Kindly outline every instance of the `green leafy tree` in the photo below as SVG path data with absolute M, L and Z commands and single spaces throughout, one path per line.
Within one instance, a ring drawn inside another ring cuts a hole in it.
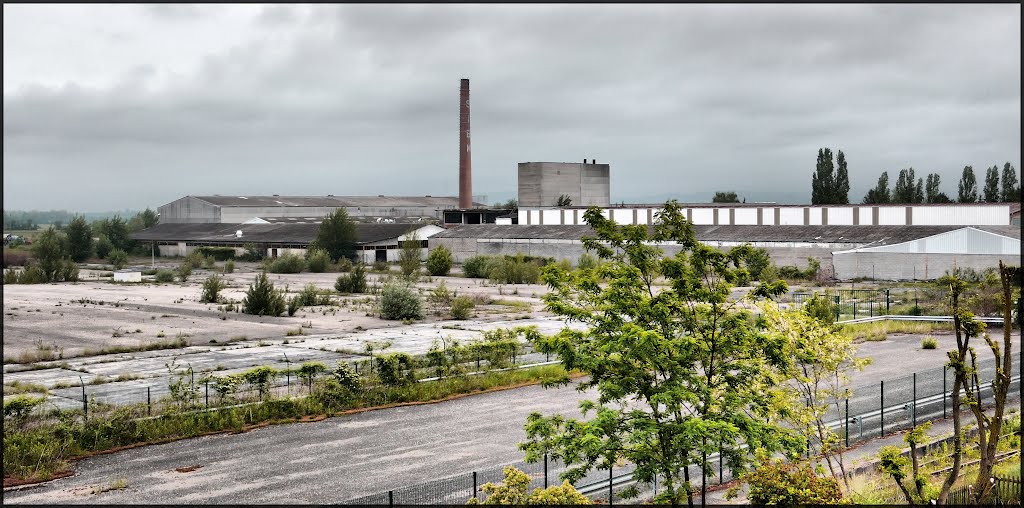
M 831 204 L 849 204 L 849 191 L 850 187 L 849 180 L 847 162 L 843 152 L 840 149 L 837 154 L 836 173 L 831 199 Z
M 313 241 L 311 247 L 317 247 L 327 251 L 332 261 L 336 261 L 341 258 L 354 259 L 357 239 L 356 223 L 350 219 L 345 208 L 339 208 L 324 218 L 319 227 L 317 235 Z
M 842 453 L 842 439 L 827 424 L 827 417 L 833 414 L 842 414 L 841 405 L 853 394 L 849 389 L 849 374 L 853 369 L 861 370 L 870 363 L 870 359 L 856 357 L 857 349 L 851 337 L 841 333 L 831 323 L 834 316 L 830 310 L 826 321 L 799 310 L 783 312 L 773 302 L 760 305 L 761 315 L 768 333 L 776 336 L 786 344 L 786 367 L 780 371 L 780 385 L 791 387 L 795 393 L 793 398 L 797 401 L 791 412 L 786 412 L 786 418 L 793 427 L 803 432 L 809 444 L 817 448 L 827 464 L 832 477 L 842 477 L 848 492 L 850 488 Z
M 157 213 L 148 207 L 143 211 L 138 213 L 128 221 L 127 226 L 129 232 L 137 232 L 151 227 L 157 224 L 159 219 Z
M 76 262 L 83 262 L 92 256 L 94 251 L 94 242 L 91 228 L 84 218 L 84 216 L 79 215 L 74 217 L 65 230 L 68 240 L 69 250 L 69 254 L 72 260 Z
M 286 303 L 283 295 L 273 285 L 269 280 L 265 272 L 260 272 L 256 277 L 255 281 L 251 284 L 242 302 L 243 312 L 248 314 L 259 315 L 278 316 L 286 310 Z
M 1002 181 L 1001 202 L 1019 202 L 1021 198 L 1020 189 L 1018 183 L 1017 172 L 1013 166 L 1008 162 L 1006 162 L 1002 172 Z
M 940 176 L 936 173 L 932 173 L 927 176 L 925 188 L 925 201 L 928 203 L 951 203 L 952 201 L 947 195 L 940 190 L 941 180 Z
M 888 181 L 888 176 L 887 172 L 883 172 L 877 182 L 876 187 L 868 191 L 862 201 L 863 204 L 888 204 L 891 200 L 891 198 Z
M 991 166 L 986 172 L 985 184 L 983 190 L 984 202 L 998 202 L 1001 200 L 1001 196 L 999 186 L 999 170 L 998 166 Z
M 892 203 L 910 204 L 923 203 L 925 196 L 923 186 L 922 179 L 918 178 L 915 186 L 915 173 L 913 167 L 900 170 L 896 185 L 893 190 Z
M 828 204 L 833 202 L 832 195 L 835 180 L 833 159 L 831 150 L 828 148 L 820 148 L 818 153 L 815 173 L 812 176 L 812 204 Z
M 307 250 L 306 255 L 309 271 L 313 273 L 322 273 L 326 271 L 330 261 L 328 253 L 324 250 L 320 248 L 312 248 Z
M 429 273 L 433 276 L 444 276 L 449 274 L 453 264 L 453 257 L 450 251 L 445 246 L 438 246 L 429 251 L 426 261 L 426 267 Z
M 414 232 L 406 238 L 406 240 L 401 242 L 401 251 L 399 255 L 399 264 L 403 278 L 408 281 L 414 282 L 418 279 L 420 274 L 421 256 L 422 249 L 421 242 Z
M 386 284 L 382 290 L 379 304 L 381 318 L 389 320 L 422 319 L 423 315 L 421 298 L 414 288 L 403 284 Z
M 115 215 L 114 217 L 100 221 L 95 222 L 93 226 L 99 233 L 107 238 L 115 249 L 120 249 L 126 252 L 130 251 L 134 243 L 129 237 L 129 231 L 126 221 L 119 215 Z
M 777 423 L 777 411 L 785 411 L 786 392 L 776 385 L 774 370 L 784 365 L 784 343 L 760 332 L 740 303 L 728 299 L 733 282 L 747 273 L 740 263 L 750 249 L 749 244 L 723 252 L 698 242 L 678 203 L 670 201 L 658 215 L 652 231 L 645 225 L 616 225 L 593 207 L 583 216 L 598 236 L 583 238 L 584 246 L 604 261 L 596 270 L 566 271 L 554 264 L 545 269 L 543 279 L 552 289 L 543 298 L 547 309 L 559 317 L 582 323 L 583 329 L 566 328 L 551 337 L 528 336 L 538 352 L 557 353 L 567 370 L 579 369 L 588 375 L 578 389 L 598 388 L 599 401 L 581 401 L 582 414 L 597 413 L 589 421 L 531 413 L 526 426 L 528 440 L 520 445 L 531 462 L 547 453 L 568 465 L 561 478 L 574 482 L 594 468 L 607 469 L 623 459 L 637 465 L 632 477 L 641 484 L 651 485 L 656 475 L 661 486 L 656 501 L 693 501 L 688 467 L 696 464 L 713 476 L 709 455 L 721 450 L 732 471 L 738 474 L 750 463 L 748 448 L 770 452 L 801 449 L 801 436 Z M 754 289 L 755 296 L 778 295 L 787 288 L 778 281 Z M 655 245 L 672 242 L 682 249 L 669 258 Z M 623 491 L 624 497 L 635 497 L 639 491 L 636 485 Z M 663 276 L 668 286 L 655 288 L 654 280 Z M 598 284 L 599 277 L 609 280 L 609 284 Z
M 930 489 L 926 490 L 928 486 L 928 476 L 920 471 L 920 465 L 917 450 L 918 446 L 926 444 L 926 433 L 932 423 L 928 422 L 916 427 L 904 436 L 904 440 L 910 447 L 910 461 L 902 454 L 902 450 L 895 446 L 886 446 L 881 448 L 879 452 L 879 465 L 883 472 L 889 475 L 895 482 L 902 493 L 908 505 L 922 505 L 927 503 Z M 912 485 L 909 489 L 905 481 L 909 475 L 912 480 Z M 911 462 L 912 469 L 908 473 L 907 468 L 908 462 Z
M 49 226 L 35 241 L 32 246 L 33 256 L 42 272 L 45 282 L 58 281 L 64 267 L 65 260 L 69 259 L 69 249 L 67 235 Z
M 723 191 L 716 191 L 712 199 L 712 203 L 739 203 L 740 201 L 736 192 L 730 191 L 725 192 Z
M 977 181 L 972 166 L 965 166 L 958 186 L 958 201 L 961 203 L 974 203 L 978 201 L 978 192 Z
M 559 207 L 567 207 L 572 205 L 572 199 L 566 194 L 561 194 L 556 200 L 555 205 Z
M 102 259 L 106 259 L 114 248 L 113 244 L 110 241 L 105 235 L 101 234 L 96 241 L 95 246 L 96 254 L 98 258 Z

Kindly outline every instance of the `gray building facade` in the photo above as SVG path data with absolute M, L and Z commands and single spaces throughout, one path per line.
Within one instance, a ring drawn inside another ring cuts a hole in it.
M 160 223 L 242 223 L 256 217 L 322 218 L 339 208 L 345 208 L 351 218 L 420 218 L 424 217 L 440 219 L 443 210 L 457 208 L 458 201 L 457 197 L 409 196 L 329 196 L 186 196 L 166 204 L 158 208 Z
M 562 194 L 570 197 L 572 206 L 610 206 L 610 164 L 583 163 L 528 162 L 518 163 L 518 203 L 520 207 L 554 206 Z

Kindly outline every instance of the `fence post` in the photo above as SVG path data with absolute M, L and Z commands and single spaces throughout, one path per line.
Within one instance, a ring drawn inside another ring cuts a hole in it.
M 473 497 L 477 497 L 477 473 L 475 470 L 472 474 L 473 492 Z
M 852 300 L 853 308 L 853 319 L 856 319 L 857 317 L 857 301 L 855 298 Z
M 943 419 L 946 419 L 947 415 L 946 414 L 947 385 L 946 374 L 947 372 L 945 364 L 943 367 L 943 391 L 942 395 L 943 411 Z
M 835 320 L 838 321 L 840 320 L 840 314 L 841 316 L 840 307 L 840 297 L 838 294 L 834 297 L 835 305 Z
M 885 291 L 886 299 L 886 314 L 888 315 L 890 312 L 890 289 L 886 287 Z
M 613 467 L 614 466 L 610 465 L 609 470 L 609 485 L 608 489 L 609 497 L 609 506 L 613 505 L 613 479 L 612 481 L 613 475 Z
M 881 390 L 880 391 L 880 436 L 884 438 L 884 380 L 880 381 Z
M 389 506 L 393 506 L 394 503 L 393 498 L 393 491 L 389 490 L 388 493 L 388 504 Z
M 869 317 L 873 317 L 873 301 L 872 301 L 870 302 L 869 303 Z
M 849 445 L 849 400 L 848 396 L 845 400 L 845 445 L 848 449 Z
M 88 403 L 85 386 L 84 381 L 79 375 L 81 384 L 82 392 L 83 414 L 83 420 L 87 419 L 88 407 Z
M 719 485 L 723 484 L 723 453 L 724 445 L 723 440 L 720 439 L 719 454 Z
M 916 372 L 913 375 L 913 395 L 912 418 L 912 427 L 916 427 L 916 415 L 917 399 L 916 392 L 917 394 L 916 385 L 916 377 L 917 379 Z
M 548 454 L 544 454 L 544 488 L 547 489 L 549 485 L 548 482 Z
M 205 405 L 208 410 L 209 407 L 209 383 L 208 379 L 205 383 Z
M 147 386 L 146 388 L 147 392 L 147 416 L 151 415 L 152 408 L 151 397 L 151 387 Z

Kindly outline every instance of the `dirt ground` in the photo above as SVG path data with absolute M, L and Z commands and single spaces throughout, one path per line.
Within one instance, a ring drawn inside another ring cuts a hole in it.
M 199 303 L 202 281 L 214 271 L 197 269 L 186 283 L 113 283 L 109 277 L 101 278 L 102 270 L 81 270 L 82 282 L 28 285 L 6 285 L 3 289 L 3 353 L 5 358 L 16 358 L 49 346 L 57 356 L 71 357 L 112 347 L 133 347 L 183 338 L 190 346 L 243 340 L 278 339 L 301 328 L 304 334 L 341 334 L 354 331 L 407 326 L 399 322 L 380 319 L 373 315 L 373 295 L 333 296 L 342 306 L 304 308 L 292 317 L 261 317 L 221 310 L 218 305 Z M 443 280 L 448 288 L 458 293 L 502 302 L 476 306 L 472 321 L 481 322 L 538 317 L 544 313 L 538 296 L 547 289 L 539 285 L 496 286 L 480 280 L 457 277 L 425 277 L 417 286 L 426 293 Z M 299 274 L 269 274 L 273 284 L 294 294 L 311 282 L 321 289 L 332 289 L 339 273 L 303 273 Z M 224 275 L 228 286 L 221 294 L 230 301 L 240 302 L 257 272 L 255 263 L 236 263 L 236 272 Z M 156 268 L 174 268 L 177 262 L 157 261 Z M 368 284 L 379 283 L 380 274 L 368 274 Z M 419 323 L 441 321 L 441 317 L 429 315 Z

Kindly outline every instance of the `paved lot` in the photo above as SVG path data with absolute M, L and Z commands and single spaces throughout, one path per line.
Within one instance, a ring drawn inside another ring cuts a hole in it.
M 5 502 L 26 503 L 334 503 L 387 490 L 522 460 L 516 444 L 525 437 L 522 427 L 530 411 L 578 415 L 576 408 L 581 395 L 570 387 L 546 390 L 536 386 L 475 396 L 437 404 L 380 410 L 313 423 L 274 426 L 239 435 L 220 435 L 136 449 L 80 461 L 76 476 L 25 489 L 5 492 Z M 939 334 L 940 348 L 929 351 L 920 349 L 920 336 L 907 335 L 862 345 L 861 354 L 875 358 L 873 364 L 854 377 L 855 407 L 872 408 L 872 391 L 880 379 L 891 379 L 940 366 L 944 350 L 953 339 Z M 91 487 L 124 478 L 128 488 L 92 495 Z M 941 391 L 941 378 L 921 376 L 919 390 Z M 201 464 L 202 468 L 181 474 L 174 469 Z M 1019 352 L 1020 340 L 1017 335 L 1013 349 Z

